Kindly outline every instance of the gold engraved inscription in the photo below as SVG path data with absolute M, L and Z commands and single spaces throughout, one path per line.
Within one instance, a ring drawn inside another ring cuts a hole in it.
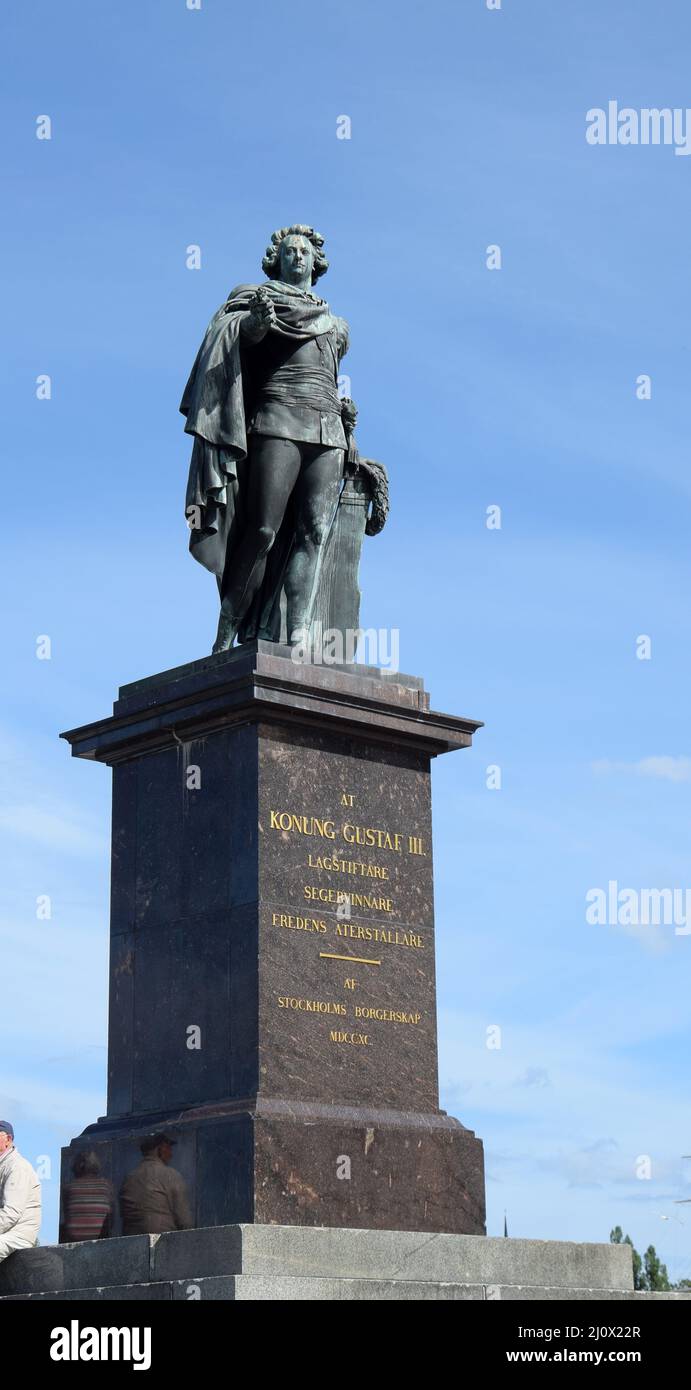
M 329 1014 L 336 1014 L 340 1016 L 345 1016 L 347 1012 L 345 1005 L 339 1002 L 315 1000 L 288 996 L 278 996 L 278 1007 L 306 1013 Z
M 340 836 L 346 844 L 372 848 L 392 853 L 421 855 L 425 853 L 421 837 L 408 835 L 408 842 L 406 846 L 403 833 L 389 831 L 381 827 L 363 825 L 345 821 L 339 829 L 333 819 L 286 811 L 270 810 L 270 828 L 288 834 L 296 834 L 335 841 Z
M 357 908 L 367 908 L 371 910 L 389 913 L 394 911 L 393 899 L 376 895 L 360 893 L 311 885 L 303 885 L 303 895 L 307 901 L 316 901 L 324 903 L 337 904 L 347 903 L 351 911 Z
M 325 920 L 305 917 L 293 914 L 272 912 L 272 925 L 291 929 L 322 933 L 327 932 L 327 925 Z
M 308 856 L 308 867 L 335 873 L 339 873 L 378 879 L 386 882 L 390 877 L 389 869 L 384 865 L 368 864 L 361 861 L 345 860 L 333 855 L 314 855 L 310 852 Z
M 336 936 L 366 941 L 424 949 L 422 938 L 419 934 L 398 929 L 382 927 L 372 927 L 359 925 L 348 922 L 337 924 L 335 931 Z

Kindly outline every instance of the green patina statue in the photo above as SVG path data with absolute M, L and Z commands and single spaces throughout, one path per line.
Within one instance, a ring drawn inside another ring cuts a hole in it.
M 388 508 L 387 474 L 380 464 L 359 457 L 353 433 L 357 412 L 351 400 L 338 397 L 338 366 L 348 347 L 348 327 L 311 288 L 328 268 L 322 237 L 311 227 L 298 224 L 274 232 L 261 265 L 268 279 L 261 286 L 239 284 L 211 320 L 179 407 L 194 438 L 186 502 L 191 554 L 218 577 L 221 608 L 214 653 L 257 637 L 302 644 L 318 613 L 321 624 L 357 628 L 359 612 L 358 565 L 362 535 L 382 529 Z

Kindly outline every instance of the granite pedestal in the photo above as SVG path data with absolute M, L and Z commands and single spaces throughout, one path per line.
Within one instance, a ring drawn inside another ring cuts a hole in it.
M 691 1292 L 634 1292 L 631 1247 L 624 1245 L 546 1241 L 390 1231 L 242 1225 L 86 1242 L 17 1252 L 0 1264 L 0 1302 L 18 1300 L 103 1301 L 429 1301 L 690 1301 Z
M 63 1184 L 79 1149 L 95 1150 L 116 1187 L 139 1160 L 142 1137 L 163 1129 L 177 1140 L 174 1163 L 189 1185 L 197 1227 L 253 1223 L 484 1234 L 483 1146 L 471 1131 L 438 1108 L 430 758 L 469 745 L 478 722 L 434 712 L 419 679 L 365 667 L 296 663 L 287 648 L 260 641 L 123 687 L 111 717 L 65 734 L 75 756 L 107 763 L 114 768 L 108 1112 L 63 1151 Z

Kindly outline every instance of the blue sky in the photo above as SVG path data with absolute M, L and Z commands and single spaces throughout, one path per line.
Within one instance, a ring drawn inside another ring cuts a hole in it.
M 688 1058 L 690 941 L 672 930 L 587 926 L 584 894 L 611 879 L 635 888 L 690 885 L 689 599 L 689 159 L 666 147 L 590 147 L 584 135 L 590 107 L 691 106 L 688 60 L 691 20 L 685 2 L 508 0 L 494 13 L 480 0 L 245 6 L 205 0 L 197 13 L 180 0 L 119 0 L 118 6 L 29 0 L 5 14 L 2 131 L 11 201 L 1 229 L 7 349 L 3 438 L 6 482 L 2 848 L 2 1099 L 26 1156 L 52 1155 L 43 1240 L 54 1237 L 59 1147 L 104 1111 L 109 772 L 71 760 L 57 732 L 106 714 L 119 684 L 203 655 L 215 632 L 215 585 L 188 557 L 182 510 L 189 450 L 177 404 L 206 322 L 233 284 L 254 279 L 272 228 L 303 219 L 325 234 L 331 267 L 322 290 L 352 325 L 347 369 L 360 410 L 359 446 L 389 466 L 393 507 L 387 530 L 365 546 L 363 622 L 401 629 L 401 669 L 424 674 L 435 707 L 485 720 L 473 750 L 435 763 L 434 796 L 442 1103 L 485 1140 L 489 1231 L 536 1237 L 602 1240 L 620 1223 L 641 1249 L 653 1241 L 677 1277 L 691 1274 L 691 1194 Z M 502 271 L 486 270 L 487 245 L 502 246 Z M 36 921 L 36 896 L 51 895 L 52 920 Z M 38 374 L 52 376 L 52 399 L 36 400 Z M 486 789 L 487 765 L 501 765 L 502 790 Z M 35 120 L 50 114 L 52 140 L 36 140 Z M 202 270 L 186 269 L 185 248 L 201 246 Z M 502 506 L 502 530 L 485 527 L 488 505 Z M 636 399 L 639 374 L 652 376 L 652 399 Z M 636 659 L 638 635 L 651 636 L 652 660 Z M 36 638 L 51 636 L 51 660 L 36 659 Z M 351 140 L 335 138 L 340 114 L 352 118 Z M 650 1155 L 652 1177 L 636 1178 L 637 1156 Z M 502 1048 L 486 1048 L 489 1026 L 502 1027 Z

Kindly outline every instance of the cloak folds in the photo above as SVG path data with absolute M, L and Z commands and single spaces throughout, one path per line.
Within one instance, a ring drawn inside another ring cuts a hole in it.
M 186 416 L 185 430 L 194 436 L 186 499 L 186 517 L 193 522 L 189 545 L 191 555 L 215 575 L 221 591 L 224 572 L 243 527 L 243 497 L 248 451 L 247 427 L 253 407 L 253 384 L 244 368 L 240 334 L 241 317 L 250 307 L 258 286 L 240 285 L 211 319 L 183 395 L 179 410 Z M 272 331 L 301 342 L 336 329 L 340 358 L 347 348 L 347 326 L 343 320 L 332 315 L 325 301 L 280 283 L 268 280 L 263 286 L 274 304 L 277 323 Z M 265 577 L 252 609 L 246 616 L 238 637 L 241 642 L 257 635 L 276 638 L 281 581 L 293 542 L 294 522 L 290 505 L 268 558 Z

